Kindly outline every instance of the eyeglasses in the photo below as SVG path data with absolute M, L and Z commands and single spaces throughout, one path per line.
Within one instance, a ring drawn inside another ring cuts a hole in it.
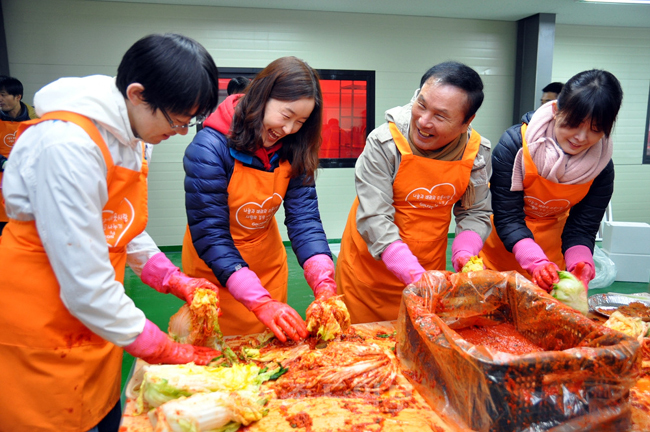
M 159 108 L 162 113 L 168 122 L 172 129 L 186 129 L 197 125 L 203 123 L 206 117 L 204 116 L 197 116 L 193 118 L 185 125 L 176 125 L 165 110 L 163 108 Z

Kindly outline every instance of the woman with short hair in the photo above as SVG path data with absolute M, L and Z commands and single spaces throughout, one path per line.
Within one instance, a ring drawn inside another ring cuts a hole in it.
M 210 54 L 194 40 L 177 34 L 147 35 L 132 45 L 122 58 L 115 77 L 96 75 L 79 78 L 62 78 L 40 89 L 33 98 L 40 119 L 24 123 L 6 168 L 3 187 L 9 223 L 5 226 L 0 247 L 0 369 L 5 370 L 0 398 L 0 423 L 3 430 L 19 431 L 94 432 L 117 432 L 121 420 L 120 391 L 123 350 L 150 363 L 189 363 L 206 364 L 221 353 L 213 349 L 176 343 L 147 318 L 126 294 L 123 284 L 126 263 L 151 287 L 190 302 L 197 287 L 218 291 L 211 282 L 188 277 L 169 261 L 144 230 L 147 223 L 147 176 L 146 143 L 157 144 L 178 133 L 185 134 L 192 121 L 212 111 L 218 102 L 218 71 Z

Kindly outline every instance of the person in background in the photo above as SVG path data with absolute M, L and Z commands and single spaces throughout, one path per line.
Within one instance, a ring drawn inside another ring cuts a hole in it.
M 589 70 L 577 74 L 566 83 L 557 100 L 523 116 L 521 124 L 510 127 L 502 136 L 493 153 L 493 173 L 491 180 L 494 213 L 493 220 L 494 228 L 480 255 L 488 269 L 503 271 L 516 270 L 549 292 L 558 280 L 557 270 L 567 269 L 580 279 L 586 287 L 596 274 L 592 255 L 598 229 L 613 192 L 614 182 L 613 145 L 610 135 L 624 96 L 619 81 L 611 73 L 601 70 Z
M 243 93 L 246 88 L 250 83 L 251 80 L 248 78 L 243 76 L 239 76 L 231 79 L 227 86 L 227 95 L 229 96 L 233 94 L 238 94 Z
M 458 272 L 471 257 L 477 255 L 489 233 L 491 208 L 488 181 L 490 174 L 490 143 L 469 125 L 483 101 L 483 84 L 478 74 L 468 66 L 457 62 L 446 62 L 434 66 L 425 73 L 410 103 L 386 111 L 386 122 L 368 135 L 366 145 L 355 166 L 355 181 L 357 196 L 350 212 L 341 242 L 341 250 L 337 260 L 336 282 L 350 313 L 352 324 L 397 319 L 403 287 L 418 280 L 426 270 L 445 270 L 448 231 L 453 211 L 456 222 L 456 235 L 452 245 L 452 264 Z
M 242 93 L 250 82 L 249 78 L 242 76 L 237 76 L 239 77 L 232 78 L 229 82 L 227 86 L 227 94 L 228 96 L 233 94 Z M 196 124 L 197 130 L 197 134 L 203 127 L 203 123 Z
M 333 260 L 321 222 L 315 186 L 315 172 L 318 166 L 318 151 L 320 146 L 323 102 L 318 74 L 308 64 L 294 57 L 283 57 L 272 62 L 255 77 L 244 95 L 230 95 L 205 122 L 203 130 L 197 134 L 186 150 L 184 158 L 186 202 L 188 225 L 183 242 L 182 265 L 187 274 L 211 280 L 220 287 L 223 316 L 221 328 L 225 336 L 263 332 L 267 326 L 280 341 L 301 340 L 307 336 L 306 326 L 299 314 L 287 304 L 288 269 L 286 252 L 274 216 L 280 205 L 284 206 L 288 236 L 299 263 L 304 269 L 305 278 L 318 300 L 324 300 L 336 294 Z
M 319 155 L 320 154 L 323 158 L 334 158 L 343 157 L 341 154 L 341 137 L 343 136 L 345 141 L 346 132 L 340 128 L 339 118 L 333 118 L 328 119 L 326 124 L 323 125 L 322 132 L 322 141 Z
M 558 96 L 563 88 L 564 84 L 560 82 L 554 82 L 550 83 L 542 89 L 541 105 L 543 105 L 550 101 L 557 100 Z
M 34 97 L 36 110 L 42 119 L 24 123 L 6 168 L 4 182 L 7 213 L 10 218 L 0 244 L 0 369 L 4 371 L 0 399 L 0 422 L 3 430 L 19 431 L 94 432 L 117 432 L 121 418 L 120 391 L 123 350 L 150 363 L 189 363 L 206 364 L 221 353 L 213 349 L 176 343 L 151 322 L 125 293 L 123 282 L 126 263 L 151 287 L 190 302 L 197 287 L 219 291 L 209 281 L 187 277 L 167 259 L 144 230 L 147 223 L 147 164 L 144 158 L 145 143 L 157 144 L 178 133 L 184 135 L 195 119 L 213 110 L 218 100 L 218 70 L 210 54 L 194 40 L 174 34 L 145 36 L 128 49 L 119 65 L 116 78 L 99 75 L 77 78 L 62 78 L 42 88 Z
M 36 118 L 36 114 L 33 108 L 22 101 L 23 93 L 23 85 L 18 79 L 7 76 L 0 76 L 0 199 L 2 192 L 2 180 L 4 169 L 11 151 L 15 142 L 16 132 L 21 122 Z M 0 207 L 0 236 L 8 220 L 3 204 Z

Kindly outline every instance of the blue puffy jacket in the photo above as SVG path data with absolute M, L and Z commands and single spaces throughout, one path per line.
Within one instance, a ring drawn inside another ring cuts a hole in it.
M 186 209 L 189 227 L 195 248 L 199 256 L 212 270 L 220 284 L 224 287 L 229 277 L 242 266 L 248 266 L 237 249 L 230 233 L 228 198 L 228 187 L 233 171 L 236 158 L 249 167 L 264 170 L 263 163 L 256 157 L 238 152 L 228 147 L 226 135 L 206 126 L 196 136 L 185 152 L 183 163 L 186 176 L 184 181 Z M 285 212 L 285 223 L 292 248 L 301 266 L 311 257 L 317 254 L 331 254 L 319 214 L 315 183 L 304 184 L 304 175 L 290 180 L 283 203 Z M 276 156 L 269 171 L 276 169 L 279 163 Z
M 490 182 L 495 228 L 507 251 L 511 252 L 514 245 L 519 241 L 525 238 L 533 238 L 533 234 L 525 224 L 524 203 L 524 195 L 522 191 L 511 191 L 512 175 L 513 167 L 516 154 L 522 148 L 521 123 L 507 129 L 492 152 L 492 165 L 493 171 Z M 614 165 L 612 160 L 594 180 L 587 194 L 581 201 L 571 208 L 562 235 L 562 253 L 572 246 L 581 245 L 587 246 L 593 251 L 597 232 L 613 192 L 614 182 Z M 522 118 L 522 123 L 528 124 L 534 112 L 528 112 Z

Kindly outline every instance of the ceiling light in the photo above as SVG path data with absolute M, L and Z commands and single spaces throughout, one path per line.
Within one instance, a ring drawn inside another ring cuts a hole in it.
M 650 0 L 581 0 L 581 2 L 588 3 L 600 3 L 621 4 L 650 4 Z

